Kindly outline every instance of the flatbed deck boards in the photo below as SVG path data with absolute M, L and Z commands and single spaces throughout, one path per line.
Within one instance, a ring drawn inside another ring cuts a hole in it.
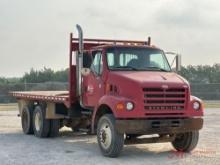
M 25 91 L 23 92 L 18 91 L 14 92 L 10 92 L 12 93 L 10 94 L 18 99 L 35 100 L 49 101 L 56 102 L 67 102 L 69 99 L 69 92 L 67 91 Z

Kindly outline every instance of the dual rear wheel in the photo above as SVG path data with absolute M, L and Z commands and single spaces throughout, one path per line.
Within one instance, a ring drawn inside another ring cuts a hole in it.
M 58 119 L 46 119 L 46 109 L 41 106 L 36 106 L 34 110 L 30 109 L 32 108 L 25 107 L 22 112 L 21 117 L 22 128 L 24 133 L 27 134 L 33 134 L 33 132 L 35 136 L 43 138 L 48 137 L 54 137 L 58 136 L 60 127 L 60 120 Z
M 29 109 L 31 108 L 28 107 L 24 107 L 22 110 L 21 117 L 21 121 L 23 132 L 26 134 L 33 134 L 33 124 L 32 119 L 33 111 Z

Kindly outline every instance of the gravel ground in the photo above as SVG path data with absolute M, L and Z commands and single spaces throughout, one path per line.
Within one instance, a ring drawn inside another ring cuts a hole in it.
M 201 132 L 198 146 L 191 154 L 179 153 L 174 151 L 170 143 L 164 143 L 140 145 L 125 146 L 123 152 L 119 158 L 107 158 L 102 156 L 100 152 L 95 138 L 97 137 L 83 134 L 74 134 L 67 128 L 62 129 L 59 137 L 51 139 L 40 139 L 30 135 L 23 135 L 21 128 L 20 119 L 17 115 L 17 111 L 0 111 L 0 165 L 35 165 L 39 164 L 44 165 L 44 164 L 75 165 L 79 164 L 81 165 L 88 164 L 95 165 L 112 164 L 116 165 L 125 164 L 132 164 L 133 165 L 140 164 L 144 165 L 149 164 L 198 164 L 220 164 L 220 109 L 206 109 L 205 114 L 205 125 Z

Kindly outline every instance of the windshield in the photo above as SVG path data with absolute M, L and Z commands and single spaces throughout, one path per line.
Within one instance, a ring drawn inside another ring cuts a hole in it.
M 117 47 L 119 48 L 113 48 L 107 49 L 107 60 L 108 66 L 110 70 L 140 70 L 159 71 L 171 71 L 170 67 L 166 58 L 164 54 L 161 50 L 149 48 L 131 48 L 127 47 L 127 48 L 122 47 L 124 48 Z

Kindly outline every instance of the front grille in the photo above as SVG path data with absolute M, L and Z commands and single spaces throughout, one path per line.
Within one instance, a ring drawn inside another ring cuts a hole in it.
M 186 99 L 186 89 L 184 88 L 171 88 L 167 89 L 159 88 L 143 88 L 144 96 L 144 109 L 147 110 L 183 110 L 185 109 Z

